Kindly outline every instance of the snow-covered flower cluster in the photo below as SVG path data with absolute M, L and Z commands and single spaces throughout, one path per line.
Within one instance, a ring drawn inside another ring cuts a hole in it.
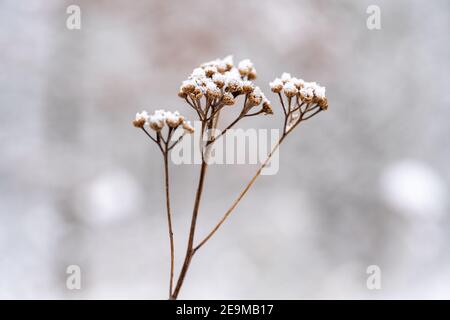
M 175 129 L 181 126 L 185 131 L 187 133 L 193 133 L 194 129 L 189 121 L 186 121 L 184 117 L 177 111 L 174 112 L 162 110 L 157 110 L 150 116 L 147 111 L 143 111 L 137 114 L 133 123 L 135 127 L 142 128 L 146 125 L 150 128 L 155 131 L 161 131 L 166 124 L 170 129 Z
M 291 98 L 297 96 L 302 102 L 309 103 L 316 103 L 321 109 L 326 110 L 328 106 L 327 99 L 325 95 L 325 87 L 321 86 L 315 82 L 307 82 L 302 79 L 300 79 L 293 77 L 288 73 L 284 72 L 281 77 L 273 80 L 270 84 L 271 90 L 276 93 L 284 93 L 285 97 Z
M 249 59 L 245 59 L 239 62 L 235 68 L 232 56 L 228 56 L 222 59 L 218 59 L 205 63 L 194 69 L 188 79 L 182 82 L 178 96 L 182 98 L 198 102 L 201 98 L 206 97 L 209 103 L 213 104 L 234 105 L 239 95 L 245 95 L 248 100 L 249 106 L 254 107 L 263 104 L 264 113 L 271 113 L 270 101 L 266 98 L 259 88 L 250 81 L 256 78 L 256 71 L 253 64 Z M 197 108 L 199 104 L 195 104 Z

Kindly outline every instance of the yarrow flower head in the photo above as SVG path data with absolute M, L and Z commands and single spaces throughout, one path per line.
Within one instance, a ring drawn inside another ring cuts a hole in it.
M 278 93 L 282 91 L 284 83 L 283 82 L 280 78 L 276 78 L 271 82 L 269 84 L 273 92 Z
M 259 113 L 268 114 L 272 114 L 270 102 L 264 95 L 260 89 L 251 82 L 256 78 L 257 73 L 253 63 L 248 59 L 241 60 L 236 66 L 231 55 L 221 59 L 216 59 L 212 61 L 201 64 L 200 67 L 194 69 L 188 78 L 182 82 L 178 95 L 182 98 L 187 100 L 191 107 L 197 110 L 200 115 L 208 113 L 208 106 L 213 104 L 213 108 L 223 106 L 231 106 L 236 104 L 237 97 L 241 95 L 246 97 L 243 109 L 244 116 L 253 107 L 263 104 Z M 201 106 L 200 99 L 204 97 L 207 99 L 205 107 Z
M 189 121 L 185 121 L 185 118 L 177 111 L 174 112 L 162 110 L 157 110 L 151 115 L 148 114 L 146 110 L 136 114 L 136 117 L 133 123 L 135 127 L 144 128 L 145 125 L 148 125 L 148 127 L 157 132 L 161 131 L 166 125 L 171 129 L 175 129 L 181 126 L 185 131 L 185 132 L 190 133 L 194 132 L 194 129 L 191 125 Z
M 146 123 L 148 123 L 149 116 L 147 112 L 146 111 L 142 111 L 142 112 L 136 114 L 135 120 L 133 122 L 134 127 L 143 128 Z
M 282 74 L 281 78 L 277 78 L 270 82 L 270 86 L 272 91 L 279 94 L 283 92 L 285 96 L 289 98 L 298 97 L 301 102 L 310 103 L 316 103 L 322 110 L 326 110 L 328 106 L 327 99 L 325 93 L 326 89 L 315 82 L 306 82 L 302 79 L 296 78 L 285 72 Z
M 228 56 L 222 59 L 217 59 L 203 64 L 199 67 L 194 69 L 188 79 L 182 82 L 179 93 L 180 97 L 185 98 L 189 97 L 196 100 L 205 96 L 210 99 L 222 99 L 226 100 L 227 104 L 231 104 L 238 95 L 251 93 L 255 87 L 250 80 L 256 79 L 256 71 L 253 64 L 249 59 L 245 59 L 239 62 L 235 68 L 232 56 Z M 232 94 L 232 100 L 229 95 Z
M 185 132 L 188 133 L 193 133 L 194 131 L 194 127 L 192 126 L 190 121 L 184 121 L 182 124 L 182 126 Z
M 248 59 L 243 59 L 245 60 L 240 61 L 238 65 L 238 69 L 239 73 L 243 76 L 247 76 L 250 80 L 256 78 L 256 71 L 252 62 Z
M 289 98 L 291 98 L 298 94 L 298 90 L 296 86 L 295 86 L 293 82 L 289 80 L 285 84 L 284 82 L 283 88 L 284 94 Z
M 153 115 L 150 116 L 148 122 L 150 128 L 156 131 L 159 131 L 164 127 L 166 119 L 166 111 L 162 110 L 156 110 Z

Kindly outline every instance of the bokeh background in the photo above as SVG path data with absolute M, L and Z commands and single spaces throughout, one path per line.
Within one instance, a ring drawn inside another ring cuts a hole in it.
M 214 239 L 196 255 L 180 298 L 223 299 L 414 298 L 450 298 L 449 126 L 450 8 L 449 1 L 256 1 L 115 1 L 25 1 L 1 0 L 0 5 L 0 298 L 77 299 L 111 298 L 166 299 L 169 255 L 162 187 L 162 164 L 160 154 L 130 122 L 140 109 L 175 108 L 193 119 L 194 113 L 176 96 L 179 85 L 198 64 L 233 53 L 236 62 L 247 57 L 253 60 L 259 76 L 256 82 L 274 102 L 267 83 L 286 70 L 294 75 L 326 86 L 330 109 L 298 129 L 281 148 L 279 174 L 261 177 Z M 256 169 L 255 165 L 211 166 L 201 208 L 197 239 L 211 228 Z M 172 166 L 173 202 L 178 267 L 183 259 L 198 170 L 198 165 Z M 243 128 L 278 128 L 281 124 L 280 107 L 274 103 L 278 115 L 251 119 L 241 123 Z M 82 30 L 66 29 L 66 7 L 71 4 L 82 7 Z M 82 290 L 66 289 L 66 267 L 77 264 L 82 269 Z M 382 290 L 367 290 L 367 266 L 378 265 L 382 273 Z M 366 8 L 373 3 L 381 8 L 381 30 L 368 30 Z

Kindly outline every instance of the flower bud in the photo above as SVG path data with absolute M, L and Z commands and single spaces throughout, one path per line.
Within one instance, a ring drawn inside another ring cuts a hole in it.
M 223 94 L 222 101 L 224 105 L 233 105 L 235 102 L 234 96 L 231 93 L 227 92 Z
M 190 122 L 191 121 L 184 121 L 182 124 L 182 126 L 185 132 L 188 133 L 193 133 L 194 131 L 194 129 Z
M 294 97 L 298 92 L 298 90 L 296 87 L 293 82 L 289 81 L 285 83 L 283 87 L 284 95 L 285 93 L 286 97 L 290 98 Z
M 275 93 L 280 93 L 282 91 L 283 87 L 283 83 L 281 79 L 277 78 L 276 78 L 269 84 L 271 88 L 271 90 Z
M 140 112 L 142 113 L 137 113 L 134 122 L 133 120 L 133 125 L 138 128 L 143 128 L 144 126 L 147 122 L 149 118 L 149 116 L 147 112 L 145 111 Z

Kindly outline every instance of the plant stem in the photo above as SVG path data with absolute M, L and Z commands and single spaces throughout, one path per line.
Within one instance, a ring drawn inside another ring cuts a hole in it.
M 200 171 L 198 187 L 197 188 L 192 217 L 189 235 L 187 248 L 185 257 L 175 289 L 172 294 L 172 299 L 177 299 L 179 293 L 184 282 L 185 277 L 190 265 L 193 256 L 195 252 L 194 249 L 194 241 L 197 218 L 201 200 L 206 172 L 208 165 L 207 161 L 209 149 L 207 143 L 205 147 L 206 148 L 202 149 L 202 162 Z M 208 127 L 208 129 L 215 129 L 217 126 L 219 121 L 220 111 L 211 116 L 209 120 L 202 122 L 202 130 L 201 134 L 203 135 L 205 128 Z M 210 140 L 212 132 L 213 131 L 209 130 L 208 135 L 208 141 Z
M 168 226 L 170 245 L 170 269 L 169 292 L 169 299 L 171 299 L 173 290 L 174 263 L 174 241 L 172 224 L 172 220 L 170 204 L 170 196 L 169 181 L 168 156 L 167 145 L 164 153 L 163 151 L 164 159 L 165 185 L 166 204 L 167 214 Z
M 203 189 L 204 181 L 206 173 L 207 166 L 207 162 L 203 160 L 202 163 L 200 172 L 199 183 L 197 189 L 194 206 L 191 223 L 187 249 L 185 257 L 183 264 L 175 289 L 172 294 L 172 299 L 177 299 L 179 293 L 184 281 L 185 277 L 190 265 L 193 255 L 195 252 L 193 249 L 195 231 L 198 213 Z

